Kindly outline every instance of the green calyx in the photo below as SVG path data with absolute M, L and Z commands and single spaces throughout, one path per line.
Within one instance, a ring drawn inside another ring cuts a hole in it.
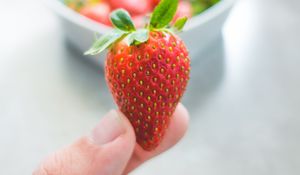
M 145 42 L 149 39 L 149 32 L 152 31 L 177 32 L 181 32 L 184 26 L 187 21 L 187 17 L 179 18 L 172 26 L 168 24 L 170 24 L 177 10 L 178 4 L 178 0 L 161 0 L 160 2 L 154 10 L 151 16 L 149 24 L 147 24 L 145 28 L 140 29 L 136 29 L 132 21 L 131 17 L 127 11 L 123 9 L 118 9 L 112 12 L 110 16 L 111 21 L 113 25 L 116 29 L 112 30 L 111 32 L 101 36 L 99 39 L 97 39 L 89 50 L 85 52 L 85 55 L 95 55 L 100 53 L 109 47 L 114 43 L 119 40 L 123 39 L 129 45 L 138 45 Z

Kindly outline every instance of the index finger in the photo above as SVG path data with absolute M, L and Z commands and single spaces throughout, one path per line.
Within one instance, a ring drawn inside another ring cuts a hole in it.
M 168 130 L 167 130 L 164 138 L 161 143 L 155 150 L 150 152 L 148 151 L 143 150 L 142 147 L 137 144 L 136 145 L 131 158 L 125 170 L 125 174 L 129 173 L 131 171 L 137 167 L 141 164 L 155 156 L 169 149 L 173 146 L 182 138 L 186 131 L 188 126 L 189 116 L 187 111 L 185 107 L 180 103 L 179 103 L 174 113 L 169 126 Z

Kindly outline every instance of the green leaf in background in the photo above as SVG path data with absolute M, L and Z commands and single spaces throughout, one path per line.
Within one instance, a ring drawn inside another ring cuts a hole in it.
M 64 0 L 63 2 L 69 7 L 75 10 L 76 11 L 78 11 L 86 5 L 86 0 Z
M 209 8 L 217 3 L 221 2 L 219 1 L 221 0 L 190 0 L 190 1 L 192 5 L 193 16 L 194 16 L 203 12 Z
M 110 16 L 112 22 L 114 26 L 121 30 L 126 31 L 134 31 L 135 29 L 135 27 L 130 16 L 128 12 L 123 9 L 119 9 L 114 11 L 113 11 Z
M 86 55 L 94 55 L 98 54 L 107 48 L 113 43 L 122 37 L 126 32 L 119 30 L 113 30 L 112 32 L 105 35 L 104 35 L 97 40 L 92 46 L 89 50 L 84 53 Z
M 178 0 L 161 0 L 159 4 L 155 8 L 150 20 L 150 28 L 160 29 L 163 28 L 169 24 L 172 20 L 177 10 L 178 2 Z
M 147 29 L 140 29 L 130 34 L 126 37 L 126 41 L 128 45 L 137 44 L 143 43 L 147 41 L 149 38 L 149 30 Z
M 188 19 L 187 17 L 184 17 L 182 18 L 177 19 L 177 20 L 174 25 L 174 28 L 178 31 L 180 32 L 180 30 L 181 32 Z

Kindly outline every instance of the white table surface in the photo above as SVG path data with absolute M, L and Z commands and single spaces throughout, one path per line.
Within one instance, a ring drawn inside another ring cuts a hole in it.
M 197 55 L 198 59 L 194 61 L 191 82 L 184 101 L 191 114 L 191 122 L 187 135 L 176 147 L 164 154 L 150 161 L 131 174 L 155 175 L 181 175 L 185 174 L 192 175 L 300 175 L 300 0 L 245 0 L 238 3 L 232 12 L 224 29 L 224 40 L 220 39 L 205 53 Z M 79 136 L 88 132 L 108 110 L 115 107 L 105 85 L 102 69 L 84 60 L 65 40 L 56 17 L 40 3 L 30 0 L 26 1 L 16 0 L 0 0 L 0 175 L 10 175 L 31 174 L 32 170 L 45 155 L 71 142 Z

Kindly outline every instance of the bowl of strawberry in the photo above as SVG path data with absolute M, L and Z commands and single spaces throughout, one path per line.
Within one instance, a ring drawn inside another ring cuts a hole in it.
M 45 0 L 46 4 L 51 7 L 59 17 L 67 38 L 70 43 L 82 52 L 88 49 L 91 44 L 95 41 L 95 37 L 100 37 L 104 34 L 112 30 L 113 25 L 108 14 L 117 9 L 125 9 L 131 15 L 134 25 L 138 27 L 142 27 L 147 24 L 150 18 L 150 14 L 160 1 L 161 0 Z M 220 36 L 223 25 L 235 1 L 236 0 L 180 0 L 178 6 L 177 10 L 173 19 L 173 23 L 180 17 L 184 16 L 189 19 L 185 27 L 184 31 L 179 34 L 189 49 L 190 54 L 194 55 L 204 50 Z M 102 59 L 99 59 L 99 56 L 88 56 L 94 61 L 101 64 L 103 63 Z

